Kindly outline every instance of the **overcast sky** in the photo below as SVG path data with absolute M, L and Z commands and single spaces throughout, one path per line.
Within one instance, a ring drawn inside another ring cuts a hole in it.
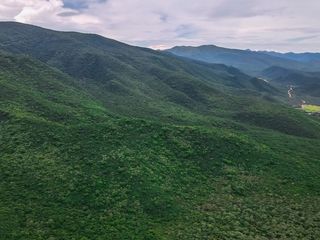
M 95 33 L 134 45 L 156 48 L 167 48 L 177 45 L 194 45 L 212 44 L 225 47 L 258 50 L 274 50 L 284 52 L 288 51 L 303 52 L 307 51 L 320 52 L 320 0 L 0 0 L 0 20 L 5 21 L 9 20 L 32 24 L 58 30 L 72 30 Z

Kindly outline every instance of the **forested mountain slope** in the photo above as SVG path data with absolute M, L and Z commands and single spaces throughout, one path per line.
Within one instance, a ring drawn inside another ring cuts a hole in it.
M 305 239 L 316 239 L 320 237 L 319 221 L 320 181 L 320 123 L 318 118 L 308 116 L 277 101 L 278 92 L 268 84 L 256 85 L 262 81 L 247 76 L 234 68 L 188 61 L 146 49 L 132 47 L 96 36 L 77 33 L 61 33 L 18 24 L 0 23 L 0 46 L 3 51 L 0 55 L 0 230 L 2 239 Z M 29 50 L 36 40 L 40 43 L 47 42 L 47 49 L 52 49 L 45 54 L 45 48 Z M 70 40 L 70 49 L 66 47 L 65 34 L 69 37 L 75 35 L 80 43 L 74 48 L 75 40 Z M 56 34 L 64 36 L 54 43 L 49 44 Z M 1 26 L 12 28 L 5 33 Z M 101 40 L 103 44 L 98 41 L 92 44 L 92 38 Z M 63 60 L 73 51 L 71 59 Z M 113 45 L 108 49 L 106 41 Z M 99 50 L 91 50 L 96 45 Z M 32 39 L 32 30 L 36 36 Z
M 261 74 L 264 78 L 269 80 L 269 82 L 275 86 L 284 87 L 288 89 L 289 86 L 293 88 L 294 99 L 295 97 L 297 101 L 318 104 L 320 104 L 320 72 L 305 72 L 293 69 L 289 69 L 278 67 L 271 67 L 262 72 Z
M 111 110 L 118 113 L 140 116 L 154 116 L 158 118 L 160 114 L 165 118 L 176 118 L 173 113 L 179 113 L 188 119 L 187 112 L 193 112 L 209 114 L 237 108 L 239 107 L 237 96 L 241 98 L 249 96 L 272 94 L 278 94 L 276 90 L 262 80 L 250 77 L 233 68 L 222 65 L 215 65 L 185 60 L 147 49 L 129 46 L 125 44 L 96 35 L 53 31 L 29 25 L 8 22 L 0 24 L 0 49 L 16 54 L 26 54 L 59 69 L 78 80 L 84 88 L 101 101 Z

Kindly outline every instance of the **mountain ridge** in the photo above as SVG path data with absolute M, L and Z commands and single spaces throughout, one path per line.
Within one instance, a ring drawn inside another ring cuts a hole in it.
M 276 65 L 283 67 L 289 68 L 293 68 L 301 70 L 310 71 L 319 71 L 319 65 L 314 62 L 311 66 L 292 58 L 287 57 L 283 57 L 287 55 L 278 53 L 276 54 L 271 54 L 271 52 L 263 51 L 256 51 L 226 48 L 213 45 L 205 45 L 196 47 L 184 46 L 177 46 L 170 49 L 164 51 L 170 52 L 177 55 L 207 62 L 216 63 L 220 63 L 236 67 L 245 72 L 252 75 L 259 75 L 260 72 L 271 66 Z
M 220 99 L 224 99 L 220 104 L 222 111 L 235 104 L 227 103 L 230 95 L 239 95 L 238 91 L 250 91 L 246 94 L 254 96 L 256 91 L 260 94 L 277 93 L 275 89 L 259 79 L 253 78 L 242 73 L 239 70 L 221 65 L 216 65 L 192 61 L 170 56 L 168 54 L 147 49 L 131 46 L 95 35 L 53 31 L 22 24 L 7 23 L 0 25 L 0 50 L 7 51 L 17 54 L 26 54 L 39 60 L 68 74 L 77 80 L 110 109 L 123 114 L 128 113 L 143 116 L 146 111 L 157 116 L 159 112 L 163 112 L 164 118 L 167 114 L 166 105 L 171 105 L 173 109 L 187 115 L 190 110 L 207 113 L 211 109 L 219 111 L 219 107 L 214 102 Z M 14 41 L 9 39 L 14 35 Z M 245 94 L 241 94 L 245 99 Z

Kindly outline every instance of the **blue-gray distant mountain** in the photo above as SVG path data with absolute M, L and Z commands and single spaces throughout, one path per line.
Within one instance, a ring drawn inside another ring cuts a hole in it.
M 307 59 L 307 56 L 301 55 L 294 55 L 290 54 L 284 55 L 280 54 L 247 50 L 232 49 L 224 48 L 213 45 L 205 45 L 197 47 L 183 46 L 179 46 L 166 50 L 166 51 L 174 54 L 180 56 L 188 58 L 202 61 L 210 63 L 219 63 L 235 67 L 249 74 L 254 75 L 258 75 L 264 70 L 268 68 L 273 66 L 277 66 L 292 69 L 297 69 L 307 71 L 320 71 L 320 65 L 316 62 L 297 60 L 298 59 Z M 315 57 L 319 55 L 308 55 L 308 59 L 317 58 Z
M 320 53 L 309 53 L 311 52 L 303 53 L 295 53 L 291 52 L 287 53 L 282 53 L 271 51 L 260 51 L 260 53 L 263 53 L 272 56 L 279 57 L 285 59 L 292 60 L 305 63 L 318 64 L 320 64 Z

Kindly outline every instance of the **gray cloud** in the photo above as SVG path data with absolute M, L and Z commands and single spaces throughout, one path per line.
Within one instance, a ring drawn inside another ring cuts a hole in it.
M 164 13 L 159 13 L 159 17 L 162 22 L 167 22 L 168 18 L 168 15 Z
M 178 38 L 191 38 L 197 33 L 197 29 L 195 28 L 191 25 L 181 24 L 183 25 L 179 25 L 175 30 L 176 33 Z
M 300 42 L 306 40 L 317 38 L 320 36 L 320 35 L 314 35 L 310 36 L 304 36 L 300 37 L 292 38 L 287 39 L 287 41 L 292 42 Z
M 81 14 L 80 12 L 69 11 L 65 11 L 65 12 L 58 13 L 57 15 L 63 17 L 68 17 L 75 16 Z
M 275 13 L 283 11 L 286 7 L 266 7 L 257 3 L 257 1 L 249 0 L 236 0 L 238 1 L 230 0 L 224 0 L 219 3 L 215 8 L 213 8 L 211 16 L 215 18 L 215 17 L 220 18 L 228 18 L 226 17 L 235 18 L 245 18 L 258 16 L 269 15 L 275 14 Z
M 79 10 L 81 9 L 85 9 L 89 8 L 90 4 L 97 3 L 103 3 L 107 1 L 108 0 L 63 0 L 63 7 L 66 8 Z
M 189 45 L 212 44 L 228 47 L 261 50 L 292 51 L 320 51 L 319 39 L 320 31 L 319 25 L 320 19 L 319 11 L 320 7 L 320 1 L 314 0 L 303 1 L 299 0 L 237 0 L 147 0 L 40 0 L 1 0 L 0 7 L 0 20 L 14 20 L 42 26 L 59 30 L 69 30 L 96 33 L 128 43 L 147 47 L 164 48 L 176 45 Z
M 63 6 L 64 8 L 75 9 L 84 9 L 89 7 L 89 3 L 85 0 L 64 0 L 63 3 L 64 5 Z

